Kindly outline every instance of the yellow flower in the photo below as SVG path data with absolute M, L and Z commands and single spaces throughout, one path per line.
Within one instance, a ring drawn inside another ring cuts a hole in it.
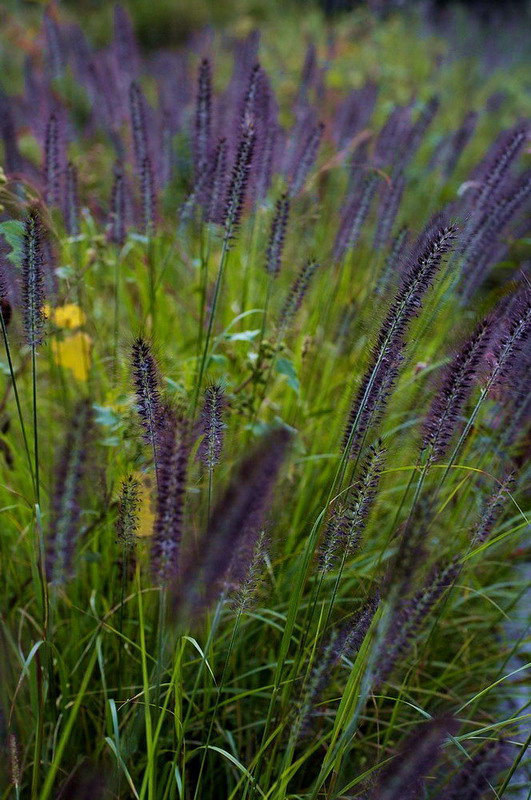
M 44 310 L 46 317 L 50 319 L 55 325 L 61 328 L 70 329 L 78 328 L 85 324 L 86 320 L 86 316 L 80 307 L 74 303 L 70 303 L 53 309 L 49 306 L 45 306 Z
M 78 332 L 61 340 L 53 339 L 51 343 L 51 347 L 55 360 L 58 365 L 71 370 L 75 378 L 83 382 L 87 380 L 88 373 L 91 363 L 91 352 L 92 340 L 90 336 L 83 332 Z

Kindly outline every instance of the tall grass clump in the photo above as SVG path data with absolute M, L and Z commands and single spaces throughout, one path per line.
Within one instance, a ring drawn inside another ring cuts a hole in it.
M 74 14 L 72 4 L 7 10 L 0 94 L 0 320 L 2 331 L 0 426 L 2 604 L 0 628 L 0 777 L 2 798 L 135 798 L 139 800 L 444 800 L 523 799 L 529 789 L 529 458 L 531 423 L 530 129 L 526 118 L 524 57 L 513 21 L 480 31 L 465 11 L 359 9 L 337 17 L 274 2 L 233 24 L 196 30 L 186 41 L 150 49 L 140 5 L 115 6 L 108 33 L 109 8 Z M 153 3 L 153 22 L 166 12 Z

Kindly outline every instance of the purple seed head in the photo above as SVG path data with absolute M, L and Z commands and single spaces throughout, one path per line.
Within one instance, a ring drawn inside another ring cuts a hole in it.
M 91 441 L 93 428 L 93 413 L 91 404 L 87 399 L 79 403 L 74 412 L 58 462 L 55 485 L 52 498 L 52 507 L 50 531 L 45 559 L 45 568 L 48 581 L 55 584 L 62 584 L 71 577 L 75 547 L 80 533 L 80 521 L 81 509 L 79 500 L 87 470 L 88 450 Z
M 325 126 L 321 121 L 310 131 L 302 145 L 296 165 L 290 179 L 289 186 L 289 196 L 292 198 L 298 195 L 302 189 L 315 162 L 323 135 Z
M 511 765 L 512 760 L 509 746 L 504 741 L 490 741 L 485 744 L 475 755 L 465 761 L 463 766 L 438 797 L 442 800 L 484 800 L 484 798 L 492 796 L 491 789 L 496 780 L 497 775 Z
M 411 735 L 407 737 L 399 752 L 391 762 L 378 772 L 377 784 L 369 794 L 369 800 L 412 800 L 424 794 L 425 779 L 429 776 L 430 771 L 434 768 L 440 755 L 442 746 L 448 737 L 457 733 L 459 727 L 457 721 L 450 717 L 439 717 L 419 724 Z
M 257 63 L 253 67 L 250 74 L 246 90 L 244 95 L 240 117 L 243 130 L 247 125 L 252 124 L 255 128 L 258 120 L 257 108 L 260 95 L 261 84 L 264 78 L 261 66 Z
M 386 183 L 383 193 L 378 211 L 378 220 L 374 240 L 374 245 L 375 249 L 383 249 L 387 245 L 390 238 L 406 184 L 405 178 L 403 174 L 395 174 L 392 179 L 389 187 Z
M 178 579 L 180 571 L 180 556 L 189 451 L 190 447 L 188 426 L 185 421 L 166 408 L 164 414 L 164 424 L 159 434 L 159 441 L 157 455 L 157 482 L 158 486 L 157 503 L 154 531 L 151 541 L 151 565 L 154 582 L 161 587 L 173 584 Z
M 22 269 L 22 303 L 25 341 L 32 349 L 37 347 L 43 342 L 45 317 L 44 312 L 44 258 L 43 254 L 44 240 L 43 228 L 38 210 L 34 207 L 27 215 L 24 225 L 24 235 Z
M 116 58 L 118 68 L 129 76 L 137 74 L 139 57 L 137 44 L 131 18 L 128 12 L 122 5 L 117 3 L 114 7 L 114 47 Z
M 334 261 L 339 262 L 344 256 L 347 251 L 355 246 L 360 236 L 364 224 L 370 211 L 371 204 L 376 191 L 378 180 L 377 174 L 371 172 L 364 180 L 359 190 L 354 190 L 350 199 L 347 203 L 336 238 L 332 256 Z
M 159 436 L 164 426 L 164 408 L 160 397 L 158 368 L 150 346 L 143 338 L 139 337 L 134 343 L 132 349 L 132 364 L 133 382 L 135 389 L 137 408 L 144 431 L 145 441 L 152 446 L 157 464 L 157 445 Z
M 64 210 L 65 226 L 69 236 L 77 236 L 80 230 L 79 225 L 79 205 L 77 169 L 72 162 L 68 162 L 66 173 L 65 198 L 64 203 Z
M 53 15 L 53 6 L 49 6 L 45 11 L 43 17 L 43 25 L 45 34 L 46 48 L 46 62 L 52 79 L 57 79 L 63 73 L 66 62 L 66 55 L 62 32 L 60 27 Z
M 204 404 L 201 412 L 200 423 L 200 430 L 203 437 L 198 450 L 198 458 L 211 471 L 219 463 L 223 446 L 224 430 L 223 414 L 226 401 L 223 389 L 220 384 L 211 384 L 205 391 Z
M 333 513 L 326 528 L 319 559 L 319 565 L 322 572 L 327 572 L 334 567 L 338 559 L 342 560 L 352 556 L 360 546 L 362 534 L 375 501 L 385 460 L 385 449 L 380 439 L 376 444 L 369 447 L 367 455 L 362 463 L 359 477 L 343 502 Z
M 525 289 L 515 300 L 506 318 L 502 319 L 499 331 L 497 333 L 491 353 L 489 353 L 490 367 L 488 379 L 488 384 L 490 389 L 506 384 L 522 359 L 522 350 L 526 345 L 531 333 L 531 291 Z
M 443 168 L 443 174 L 448 179 L 454 172 L 463 152 L 474 133 L 478 119 L 478 113 L 474 111 L 468 111 L 461 126 L 455 131 L 451 139 L 449 148 Z
M 285 193 L 278 199 L 276 203 L 274 216 L 272 221 L 270 235 L 266 253 L 266 270 L 274 279 L 279 275 L 281 267 L 281 262 L 290 207 L 290 201 L 289 196 Z
M 145 99 L 142 90 L 137 82 L 133 81 L 130 86 L 129 95 L 130 115 L 134 155 L 136 169 L 138 174 L 141 175 L 145 159 L 148 157 L 148 139 L 146 121 Z
M 473 545 L 478 545 L 482 544 L 488 540 L 505 509 L 510 494 L 516 482 L 516 476 L 515 472 L 508 472 L 503 478 L 496 488 L 485 501 L 483 504 L 480 515 L 472 535 L 472 541 Z
M 435 229 L 431 222 L 413 250 L 412 262 L 402 281 L 401 286 L 386 315 L 373 350 L 369 367 L 354 398 L 343 439 L 343 445 L 353 458 L 358 451 L 370 426 L 380 419 L 397 378 L 405 346 L 404 337 L 411 320 L 420 312 L 424 295 L 430 287 L 440 267 L 443 257 L 450 249 L 455 239 L 456 229 L 453 225 Z
M 320 264 L 314 259 L 310 258 L 303 266 L 292 284 L 280 313 L 277 327 L 280 332 L 284 333 L 294 319 L 303 302 L 305 296 L 308 290 L 313 276 Z
M 225 239 L 230 243 L 240 223 L 244 205 L 256 139 L 253 122 L 245 121 L 242 125 L 242 131 L 233 167 L 226 198 L 224 217 Z
M 473 333 L 463 344 L 444 372 L 444 377 L 430 408 L 424 426 L 423 449 L 429 448 L 429 461 L 439 461 L 446 453 L 451 440 L 458 427 L 461 414 L 476 380 L 478 370 L 481 365 L 492 331 L 492 321 L 486 318 L 478 325 Z
M 213 155 L 211 169 L 209 173 L 210 177 L 209 186 L 209 198 L 207 208 L 206 218 L 208 222 L 218 223 L 222 222 L 223 212 L 222 208 L 223 200 L 226 190 L 227 156 L 227 142 L 224 137 L 218 143 Z
M 254 604 L 263 584 L 263 577 L 269 550 L 269 539 L 265 530 L 261 530 L 256 537 L 246 537 L 241 548 L 235 553 L 234 562 L 242 562 L 248 566 L 243 570 L 239 569 L 236 574 L 240 576 L 235 586 L 226 585 L 232 593 L 232 604 L 235 611 L 241 613 L 250 609 Z M 232 572 L 229 567 L 229 576 L 233 578 Z
M 441 103 L 437 97 L 432 97 L 425 105 L 422 109 L 417 119 L 410 129 L 404 140 L 403 145 L 399 153 L 396 164 L 397 170 L 401 172 L 406 168 L 417 152 L 421 144 L 427 130 L 437 113 Z
M 386 639 L 382 646 L 382 651 L 379 663 L 379 682 L 385 682 L 397 664 L 409 651 L 426 621 L 446 590 L 453 585 L 460 572 L 460 565 L 456 559 L 446 564 L 439 564 L 434 567 L 422 588 L 412 598 L 404 600 L 401 594 L 398 599 L 398 606 L 395 611 Z
M 198 549 L 190 556 L 182 583 L 184 595 L 177 597 L 177 604 L 184 604 L 198 611 L 210 605 L 224 589 L 235 593 L 249 576 L 249 570 L 256 551 L 257 541 L 264 528 L 265 518 L 269 510 L 274 488 L 285 456 L 290 437 L 287 429 L 281 428 L 273 431 L 262 439 L 252 451 L 241 463 L 234 478 L 212 512 L 207 531 Z
M 210 148 L 212 106 L 212 83 L 211 68 L 209 60 L 205 58 L 201 61 L 199 69 L 197 95 L 196 101 L 194 146 L 195 148 L 195 167 L 196 175 L 199 175 L 206 166 L 209 158 Z
M 45 200 L 48 206 L 59 206 L 61 198 L 61 179 L 62 175 L 61 152 L 62 147 L 60 126 L 58 116 L 56 112 L 52 112 L 48 120 L 45 131 L 44 162 Z
M 471 219 L 471 223 L 476 221 L 479 214 L 483 212 L 485 204 L 492 200 L 503 185 L 508 172 L 520 154 L 528 138 L 528 130 L 519 126 L 514 129 L 502 132 L 487 154 L 472 175 L 473 180 L 479 184 L 478 188 L 467 196 L 473 207 L 473 213 Z

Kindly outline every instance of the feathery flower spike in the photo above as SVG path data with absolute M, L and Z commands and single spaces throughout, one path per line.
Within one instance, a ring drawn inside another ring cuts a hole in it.
M 283 194 L 276 202 L 275 213 L 272 221 L 270 235 L 266 253 L 266 270 L 271 276 L 276 278 L 280 272 L 283 248 L 290 207 L 290 201 L 287 194 Z
M 429 448 L 429 461 L 440 460 L 444 455 L 457 428 L 460 415 L 471 391 L 488 344 L 492 328 L 492 320 L 486 319 L 479 324 L 471 336 L 466 340 L 457 354 L 445 370 L 444 379 L 432 403 L 425 422 L 424 431 L 423 448 Z
M 38 210 L 34 208 L 27 215 L 24 225 L 24 235 L 22 269 L 22 302 L 24 329 L 26 342 L 31 348 L 36 347 L 42 343 L 44 334 L 44 282 L 43 229 Z
M 414 249 L 414 262 L 404 277 L 401 286 L 384 319 L 373 351 L 369 368 L 364 376 L 351 408 L 343 440 L 343 446 L 348 449 L 351 457 L 355 456 L 369 426 L 376 423 L 382 415 L 388 397 L 396 381 L 405 346 L 404 337 L 410 322 L 420 311 L 424 294 L 430 287 L 440 267 L 443 256 L 450 248 L 455 238 L 456 226 L 445 226 L 434 231 L 431 222 Z
M 155 460 L 155 464 L 157 468 L 157 451 L 159 436 L 164 426 L 165 413 L 160 397 L 158 369 L 149 344 L 139 336 L 134 343 L 132 349 L 132 371 L 137 403 L 137 407 L 141 422 L 145 431 L 145 441 L 152 446 Z
M 198 75 L 198 83 L 195 118 L 195 134 L 194 138 L 195 156 L 195 169 L 196 175 L 199 175 L 208 162 L 210 147 L 211 123 L 211 116 L 212 112 L 211 107 L 212 81 L 210 61 L 205 57 L 201 62 Z
M 139 522 L 138 514 L 139 510 L 139 495 L 140 485 L 133 475 L 130 475 L 122 481 L 120 495 L 118 502 L 118 509 L 116 521 L 116 531 L 118 540 L 121 542 L 125 550 L 132 550 L 135 545 L 135 537 Z
M 93 411 L 89 400 L 82 400 L 75 409 L 58 463 L 56 481 L 52 499 L 52 512 L 50 533 L 45 560 L 45 568 L 48 581 L 55 584 L 62 584 L 71 577 L 75 546 L 79 537 L 81 509 L 79 503 L 79 499 L 87 469 L 87 452 L 93 430 Z
M 183 519 L 189 446 L 189 433 L 185 421 L 166 408 L 164 415 L 164 425 L 159 435 L 158 464 L 158 487 L 157 504 L 153 535 L 151 541 L 151 565 L 154 582 L 160 586 L 166 586 L 176 581 L 180 571 L 180 553 L 183 528 Z
M 206 388 L 203 406 L 200 419 L 200 431 L 203 436 L 198 452 L 198 457 L 209 469 L 213 469 L 220 461 L 223 444 L 224 429 L 223 416 L 224 407 L 226 402 L 222 387 L 218 384 L 212 384 Z

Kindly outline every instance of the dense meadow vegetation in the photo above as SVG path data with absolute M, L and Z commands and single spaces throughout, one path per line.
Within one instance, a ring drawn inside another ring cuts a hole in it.
M 150 800 L 340 800 L 468 800 L 529 798 L 529 462 L 531 395 L 530 193 L 525 50 L 518 21 L 487 30 L 461 10 L 433 20 L 421 11 L 376 15 L 365 8 L 333 20 L 295 6 L 262 5 L 258 20 L 245 14 L 156 48 L 145 35 L 147 4 L 131 4 L 133 19 L 121 5 L 89 18 L 86 8 L 21 6 L 4 14 L 0 106 L 0 266 L 1 380 L 0 797 Z

